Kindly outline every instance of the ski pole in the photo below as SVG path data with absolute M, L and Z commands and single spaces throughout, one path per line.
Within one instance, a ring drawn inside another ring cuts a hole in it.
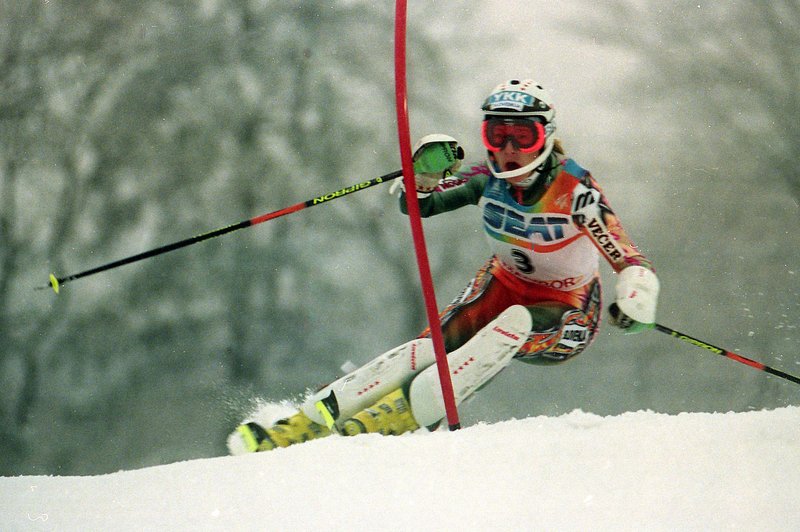
M 57 277 L 51 272 L 48 285 L 36 287 L 36 290 L 52 288 L 57 295 L 61 285 L 85 277 L 162 254 L 219 236 L 241 229 L 249 227 L 295 212 L 348 195 L 402 176 L 402 170 L 398 170 L 362 183 L 357 184 L 275 211 L 248 219 L 176 242 L 92 268 L 78 273 L 62 277 Z
M 789 374 L 743 356 L 721 348 L 679 332 L 665 326 L 655 323 L 654 329 L 698 347 L 705 349 L 717 354 L 731 359 L 767 373 L 786 379 L 800 385 L 800 378 Z

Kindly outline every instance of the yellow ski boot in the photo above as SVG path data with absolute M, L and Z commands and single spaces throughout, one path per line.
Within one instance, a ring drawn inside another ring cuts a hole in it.
M 420 428 L 412 414 L 409 403 L 403 390 L 400 388 L 388 394 L 370 407 L 356 414 L 351 418 L 345 421 L 342 427 L 342 434 L 349 436 L 365 433 L 379 433 L 385 435 L 398 435 Z
M 285 447 L 330 435 L 331 431 L 323 425 L 317 424 L 307 417 L 303 412 L 299 411 L 291 417 L 279 420 L 271 428 L 267 429 L 256 423 L 252 422 L 241 425 L 236 429 L 245 447 L 248 452 L 258 452 L 271 450 L 277 447 Z

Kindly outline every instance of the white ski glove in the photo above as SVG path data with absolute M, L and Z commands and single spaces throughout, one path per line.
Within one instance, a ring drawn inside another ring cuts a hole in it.
M 439 134 L 431 134 L 423 137 L 413 146 L 413 155 L 416 189 L 419 197 L 426 197 L 433 191 L 442 179 L 451 175 L 458 170 L 464 157 L 464 152 L 455 139 L 447 135 Z M 403 192 L 405 190 L 402 180 L 397 180 L 390 189 L 390 193 L 394 193 L 399 187 Z
M 616 299 L 609 309 L 611 316 L 611 324 L 624 329 L 630 333 L 637 333 L 653 327 L 655 322 L 657 299 L 660 286 L 659 280 L 653 271 L 641 266 L 628 266 L 619 273 L 616 285 Z

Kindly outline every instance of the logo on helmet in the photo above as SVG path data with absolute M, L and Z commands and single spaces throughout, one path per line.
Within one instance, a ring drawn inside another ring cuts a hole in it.
M 516 110 L 523 110 L 525 106 L 533 106 L 535 99 L 532 95 L 516 91 L 504 91 L 493 94 L 489 97 L 488 108 L 490 110 L 501 108 L 508 108 Z

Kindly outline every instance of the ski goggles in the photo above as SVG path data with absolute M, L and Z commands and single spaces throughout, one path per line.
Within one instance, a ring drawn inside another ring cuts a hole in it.
M 509 142 L 522 153 L 531 153 L 542 149 L 545 142 L 545 127 L 540 121 L 528 119 L 498 117 L 485 119 L 482 124 L 482 139 L 485 146 L 490 152 L 499 152 Z

